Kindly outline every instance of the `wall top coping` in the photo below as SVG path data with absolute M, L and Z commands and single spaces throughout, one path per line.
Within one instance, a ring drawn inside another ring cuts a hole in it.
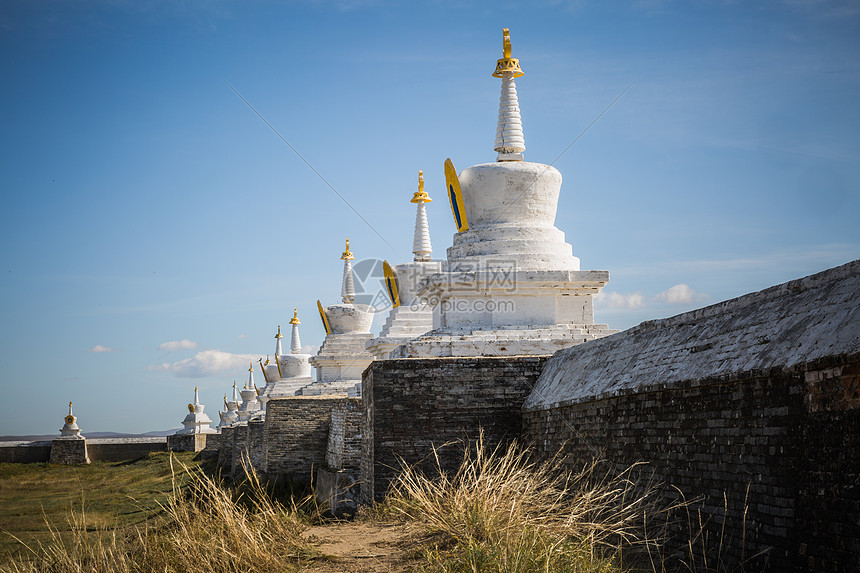
M 675 386 L 686 386 L 740 377 L 744 373 L 783 370 L 835 356 L 860 354 L 860 259 L 822 272 L 669 318 L 649 321 L 622 332 L 559 351 L 548 360 L 533 391 L 524 404 L 524 410 L 540 410 L 617 395 Z

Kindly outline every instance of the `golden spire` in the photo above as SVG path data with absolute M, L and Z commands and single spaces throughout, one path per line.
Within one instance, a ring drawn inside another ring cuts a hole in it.
M 265 363 L 265 365 L 269 365 L 270 363 L 269 355 L 267 355 L 267 359 Z
M 524 76 L 524 73 L 520 67 L 518 59 L 511 57 L 511 44 L 509 30 L 508 28 L 503 28 L 503 58 L 498 60 L 496 68 L 492 77 L 503 78 L 505 72 L 511 72 L 515 78 Z
M 419 169 L 419 175 L 418 192 L 414 193 L 413 197 L 411 200 L 412 203 L 424 203 L 432 201 L 428 193 L 424 192 L 424 186 L 423 171 Z
M 253 363 L 251 360 L 249 363 L 249 372 L 253 372 Z
M 278 325 L 278 329 L 277 333 L 275 337 L 276 339 L 283 338 L 283 336 L 280 331 L 280 325 Z
M 341 260 L 352 260 L 354 259 L 354 255 L 350 252 L 349 245 L 349 238 L 347 238 L 346 241 L 346 250 L 342 253 Z
M 72 402 L 70 400 L 69 404 L 69 408 L 73 407 L 72 406 Z
M 301 324 L 297 316 L 297 307 L 294 307 L 294 316 L 289 322 L 289 324 Z

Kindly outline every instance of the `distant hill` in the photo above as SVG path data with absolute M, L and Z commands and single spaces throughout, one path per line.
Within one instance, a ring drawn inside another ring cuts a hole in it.
M 167 436 L 172 434 L 179 430 L 179 428 L 165 430 L 160 430 L 137 434 L 110 432 L 83 432 L 84 437 L 93 439 L 100 438 L 124 438 L 147 437 L 156 437 Z M 59 436 L 56 433 L 47 435 L 14 435 L 0 436 L 0 442 L 19 441 L 49 441 Z

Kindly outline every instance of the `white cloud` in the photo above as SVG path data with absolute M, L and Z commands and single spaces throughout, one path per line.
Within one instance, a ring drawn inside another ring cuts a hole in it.
M 99 353 L 114 352 L 115 350 L 114 348 L 101 345 L 97 345 L 92 348 L 88 350 L 88 352 L 95 353 Z
M 300 350 L 301 353 L 304 354 L 316 355 L 320 349 L 320 345 L 303 345 Z
M 205 350 L 197 353 L 192 357 L 175 362 L 147 366 L 146 369 L 150 371 L 163 371 L 172 372 L 176 377 L 191 378 L 198 378 L 228 373 L 236 376 L 247 370 L 249 362 L 256 362 L 259 356 L 249 354 L 237 354 L 216 350 Z
M 158 347 L 159 350 L 167 351 L 169 352 L 186 349 L 194 349 L 198 346 L 196 342 L 187 339 L 183 339 L 179 341 L 171 341 L 160 344 Z
M 704 300 L 709 298 L 708 294 L 698 292 L 685 284 L 681 283 L 673 286 L 657 295 L 656 299 L 673 304 L 688 304 Z
M 237 338 L 240 339 L 247 339 L 248 337 L 248 335 L 244 334 L 239 334 Z
M 595 300 L 600 306 L 604 306 L 610 308 L 637 309 L 643 306 L 645 301 L 644 297 L 640 292 L 636 292 L 628 294 L 624 294 L 615 292 L 607 292 L 603 291 L 596 295 Z

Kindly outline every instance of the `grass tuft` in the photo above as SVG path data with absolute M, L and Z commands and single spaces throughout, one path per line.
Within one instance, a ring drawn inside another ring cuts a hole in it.
M 641 551 L 649 542 L 643 534 L 646 516 L 653 516 L 653 487 L 640 485 L 631 477 L 635 466 L 617 474 L 598 472 L 598 464 L 591 464 L 575 475 L 563 470 L 558 460 L 542 463 L 531 462 L 526 450 L 514 444 L 505 449 L 485 450 L 481 435 L 475 449 L 465 448 L 460 468 L 452 475 L 444 472 L 436 455 L 434 477 L 429 477 L 416 466 L 404 466 L 384 504 L 384 511 L 418 523 L 423 527 L 432 546 L 427 552 L 430 572 L 529 572 L 562 571 L 615 572 L 623 569 L 626 554 L 641 556 Z

